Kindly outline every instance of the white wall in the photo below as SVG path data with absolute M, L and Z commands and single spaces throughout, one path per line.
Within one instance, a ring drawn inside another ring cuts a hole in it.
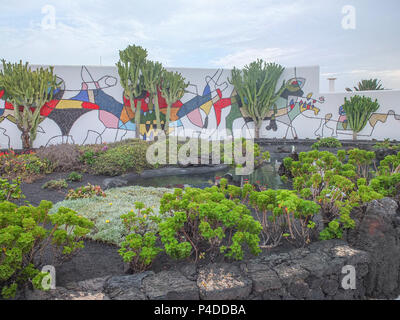
M 132 114 L 129 107 L 123 105 L 122 91 L 116 67 L 82 66 L 55 66 L 55 72 L 59 78 L 63 80 L 62 89 L 47 109 L 39 128 L 38 135 L 33 147 L 65 142 L 81 144 L 111 142 L 134 137 L 135 125 L 130 121 Z M 285 70 L 279 85 L 285 80 L 293 83 L 291 90 L 286 92 L 277 102 L 278 114 L 275 121 L 268 118 L 264 121 L 260 134 L 264 138 L 299 138 L 336 137 L 340 139 L 352 139 L 351 130 L 343 130 L 343 121 L 346 117 L 338 112 L 345 98 L 356 93 L 319 93 L 319 66 L 290 68 Z M 171 70 L 180 72 L 190 83 L 186 93 L 174 109 L 175 118 L 170 124 L 173 134 L 184 136 L 193 136 L 212 139 L 222 139 L 232 135 L 236 137 L 243 135 L 249 128 L 253 128 L 253 123 L 243 117 L 239 108 L 232 100 L 233 88 L 228 81 L 230 70 L 214 69 L 198 69 L 179 68 Z M 378 99 L 381 106 L 377 113 L 372 116 L 367 126 L 359 135 L 360 139 L 382 139 L 387 138 L 400 140 L 400 111 L 397 103 L 400 99 L 400 90 L 357 93 Z M 13 121 L 13 108 L 0 98 L 0 148 L 22 148 L 20 134 Z M 145 109 L 147 100 L 143 100 L 145 112 L 142 117 L 147 122 L 141 125 L 142 139 L 152 139 L 154 134 L 152 124 L 155 115 Z

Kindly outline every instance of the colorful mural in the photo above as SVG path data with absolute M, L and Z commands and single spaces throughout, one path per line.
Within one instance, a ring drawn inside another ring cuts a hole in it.
M 153 140 L 156 128 L 154 101 L 150 101 L 149 94 L 145 93 L 134 101 L 134 108 L 123 96 L 116 68 L 112 67 L 67 67 L 55 66 L 55 72 L 62 83 L 61 88 L 55 92 L 53 100 L 46 104 L 41 111 L 41 121 L 34 147 L 60 143 L 73 143 L 82 144 L 112 142 L 134 137 L 136 128 L 134 118 L 138 101 L 141 101 L 141 116 L 140 133 L 142 139 Z M 319 68 L 315 67 L 287 68 L 282 77 L 289 84 L 263 122 L 260 134 L 265 138 L 298 138 L 337 137 L 341 139 L 351 139 L 352 137 L 342 105 L 345 97 L 350 96 L 354 93 L 319 94 Z M 181 73 L 190 84 L 181 100 L 175 102 L 172 107 L 169 131 L 173 135 L 211 139 L 222 139 L 233 136 L 236 138 L 244 135 L 246 131 L 253 128 L 253 123 L 242 107 L 234 89 L 227 80 L 230 75 L 230 70 L 196 69 L 173 69 Z M 359 134 L 361 138 L 381 139 L 385 138 L 400 139 L 400 134 L 392 126 L 400 126 L 400 111 L 394 107 L 400 98 L 400 91 L 364 92 L 363 94 L 378 99 L 381 105 L 379 112 L 372 115 L 366 128 Z M 13 113 L 14 106 L 5 100 L 4 91 L 0 91 L 0 148 L 21 148 L 20 134 L 15 124 Z M 161 125 L 164 130 L 167 105 L 160 92 L 157 97 L 161 113 Z M 390 123 L 391 129 L 387 130 Z

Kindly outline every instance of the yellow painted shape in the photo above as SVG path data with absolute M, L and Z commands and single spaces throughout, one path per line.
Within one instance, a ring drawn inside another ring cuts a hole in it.
M 210 111 L 213 104 L 213 101 L 211 100 L 207 102 L 200 106 L 201 109 L 208 115 Z
M 56 107 L 56 109 L 81 109 L 82 107 L 82 101 L 74 100 L 60 100 Z
M 388 115 L 389 114 L 384 114 L 374 113 L 376 114 L 372 114 L 369 120 L 371 126 L 374 127 L 379 120 L 381 123 L 385 123 L 387 121 Z

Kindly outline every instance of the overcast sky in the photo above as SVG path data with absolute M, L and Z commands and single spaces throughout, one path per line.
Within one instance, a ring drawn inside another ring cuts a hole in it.
M 0 57 L 10 61 L 24 60 L 33 64 L 98 65 L 101 57 L 102 65 L 114 65 L 118 58 L 118 50 L 123 49 L 129 44 L 141 45 L 148 50 L 150 58 L 160 61 L 167 67 L 190 67 L 223 68 L 240 67 L 258 58 L 276 62 L 288 67 L 295 66 L 320 65 L 321 69 L 321 91 L 328 91 L 327 76 L 337 76 L 337 91 L 344 91 L 344 87 L 352 87 L 359 79 L 379 77 L 387 88 L 400 89 L 400 40 L 399 32 L 400 0 L 257 0 L 249 1 L 237 0 L 144 0 L 139 1 L 71 0 L 66 1 L 44 0 L 0 0 Z M 356 29 L 342 29 L 342 7 L 351 4 L 356 10 Z M 55 24 L 52 24 L 52 8 L 55 9 Z

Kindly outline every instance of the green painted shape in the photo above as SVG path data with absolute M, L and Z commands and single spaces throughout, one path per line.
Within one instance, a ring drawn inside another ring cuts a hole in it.
M 234 120 L 235 120 L 242 117 L 242 112 L 241 114 L 239 106 L 237 102 L 235 102 L 231 104 L 231 110 L 227 117 L 226 118 L 226 129 L 233 131 L 233 124 Z

